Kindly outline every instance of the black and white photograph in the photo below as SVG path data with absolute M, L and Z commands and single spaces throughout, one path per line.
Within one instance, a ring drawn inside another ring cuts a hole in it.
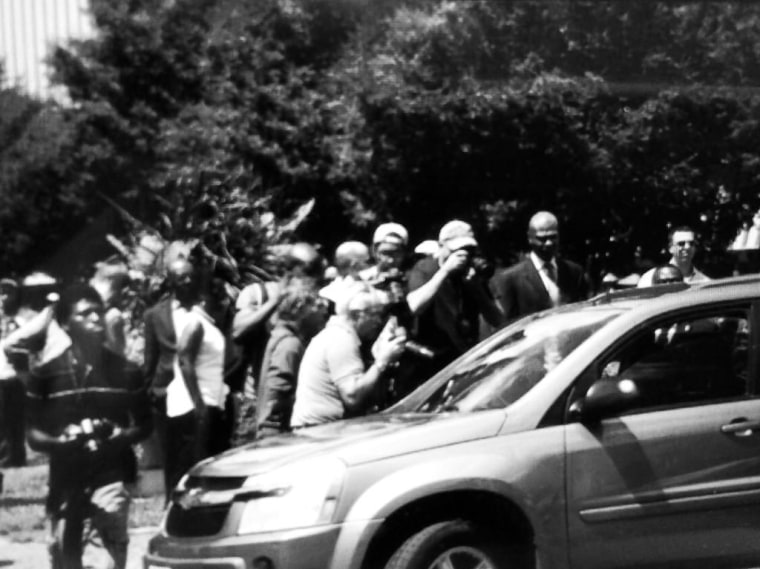
M 760 569 L 760 0 L 0 0 L 0 569 Z

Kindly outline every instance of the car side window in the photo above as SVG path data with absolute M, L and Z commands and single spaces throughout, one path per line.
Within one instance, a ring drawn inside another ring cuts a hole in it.
M 632 411 L 636 412 L 657 407 L 681 406 L 741 397 L 747 394 L 748 380 L 750 322 L 747 310 L 733 308 L 695 316 L 675 317 L 663 320 L 646 327 L 605 359 L 600 367 L 601 379 L 620 380 L 627 379 L 633 381 L 639 392 L 639 402 Z

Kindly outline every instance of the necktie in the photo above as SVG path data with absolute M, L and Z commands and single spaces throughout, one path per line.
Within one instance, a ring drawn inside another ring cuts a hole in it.
M 552 263 L 547 263 L 544 265 L 544 269 L 547 276 L 552 282 L 556 283 L 557 281 L 556 269 Z

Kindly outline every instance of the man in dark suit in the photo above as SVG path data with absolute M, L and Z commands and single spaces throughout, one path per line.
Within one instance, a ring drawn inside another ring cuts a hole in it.
M 497 274 L 492 281 L 492 288 L 495 297 L 501 306 L 507 322 L 512 321 L 522 316 L 563 304 L 579 301 L 588 297 L 589 287 L 587 276 L 580 265 L 558 257 L 559 233 L 557 218 L 549 212 L 542 211 L 535 214 L 530 220 L 528 230 L 529 255 L 521 262 Z
M 154 409 L 154 425 L 164 459 L 164 469 L 167 499 L 172 489 L 169 485 L 173 465 L 167 463 L 166 430 L 167 426 L 166 405 L 166 391 L 174 376 L 174 366 L 176 355 L 177 334 L 175 330 L 174 319 L 175 312 L 179 310 L 188 310 L 199 299 L 198 279 L 193 265 L 184 258 L 172 263 L 168 269 L 168 282 L 171 293 L 146 311 L 144 315 L 144 335 L 145 339 L 144 360 L 144 372 L 148 382 L 148 389 Z

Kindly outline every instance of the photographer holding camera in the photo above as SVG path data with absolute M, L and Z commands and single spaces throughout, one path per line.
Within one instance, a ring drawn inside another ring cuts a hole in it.
M 415 318 L 410 309 L 406 298 L 408 285 L 407 280 L 407 255 L 408 233 L 405 227 L 397 223 L 390 222 L 379 225 L 373 235 L 372 251 L 376 264 L 360 273 L 363 280 L 373 287 L 385 292 L 388 296 L 388 315 L 392 325 L 404 330 L 413 330 L 415 326 Z M 404 345 L 404 353 L 388 375 L 387 390 L 382 400 L 378 401 L 379 407 L 385 407 L 395 402 L 407 394 L 418 382 L 410 378 L 414 377 L 421 359 L 433 359 L 436 355 L 431 349 L 413 340 L 408 340 Z
M 424 258 L 416 263 L 409 273 L 407 303 L 412 314 L 417 317 L 417 326 L 412 338 L 433 350 L 435 357 L 430 360 L 420 362 L 415 371 L 414 381 L 421 382 L 473 346 L 479 339 L 479 320 L 481 316 L 492 326 L 497 327 L 501 324 L 503 315 L 490 293 L 487 285 L 491 270 L 489 265 L 478 254 L 478 244 L 471 226 L 462 220 L 452 220 L 442 227 L 439 234 L 440 249 L 437 257 Z
M 371 283 L 386 280 L 388 276 L 396 274 L 404 269 L 407 253 L 406 249 L 408 244 L 408 232 L 405 227 L 398 223 L 388 222 L 378 226 L 373 234 L 372 249 L 372 255 L 375 261 L 374 265 L 360 272 L 360 276 L 363 280 Z
M 128 538 L 127 528 L 130 494 L 125 485 L 136 481 L 136 458 L 131 445 L 146 437 L 151 429 L 150 409 L 142 375 L 138 367 L 106 345 L 103 302 L 97 290 L 85 285 L 73 285 L 58 298 L 50 297 L 48 306 L 10 336 L 4 346 L 7 351 L 29 349 L 29 376 L 26 388 L 28 407 L 28 438 L 31 448 L 49 454 L 49 490 L 46 507 L 51 525 L 50 544 L 51 565 L 56 569 L 82 567 L 83 531 L 86 519 L 96 529 L 116 568 L 123 569 L 126 565 Z

